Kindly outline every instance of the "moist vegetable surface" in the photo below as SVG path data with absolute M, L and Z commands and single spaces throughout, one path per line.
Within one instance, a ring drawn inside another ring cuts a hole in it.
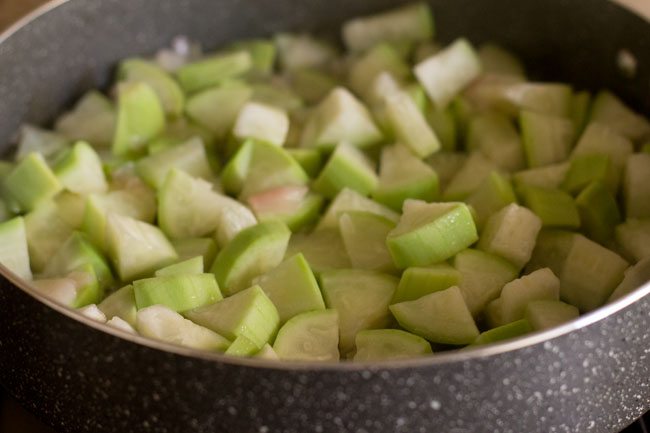
M 43 295 L 110 326 L 174 344 L 232 355 L 296 361 L 371 361 L 424 356 L 443 350 L 493 343 L 561 324 L 625 295 L 650 279 L 650 122 L 606 89 L 591 93 L 564 83 L 531 81 L 516 56 L 494 44 L 475 46 L 463 37 L 444 45 L 435 40 L 433 15 L 426 4 L 419 3 L 371 16 L 352 19 L 342 25 L 343 48 L 308 33 L 280 33 L 270 38 L 236 41 L 208 54 L 183 37 L 151 58 L 130 58 L 119 63 L 114 83 L 107 92 L 89 91 L 48 130 L 24 124 L 14 156 L 0 163 L 0 262 Z

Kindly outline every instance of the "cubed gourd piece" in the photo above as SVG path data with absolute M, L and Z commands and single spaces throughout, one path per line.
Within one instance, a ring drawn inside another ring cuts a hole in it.
M 273 339 L 278 329 L 280 322 L 276 307 L 259 286 L 252 286 L 220 301 L 183 313 L 186 317 L 197 324 L 205 327 L 232 341 L 242 335 L 250 340 L 260 348 Z
M 612 302 L 623 297 L 637 289 L 650 281 L 650 258 L 644 258 L 634 265 L 629 267 L 624 273 L 624 277 L 620 284 L 615 289 L 608 299 L 608 302 Z
M 254 283 L 260 286 L 275 305 L 278 311 L 281 323 L 284 323 L 296 315 L 313 310 L 324 310 L 325 306 L 321 292 L 313 272 L 304 256 L 300 253 L 284 260 L 281 264 L 255 279 Z
M 472 344 L 473 346 L 478 345 L 484 345 L 511 339 L 530 333 L 533 329 L 528 320 L 524 319 L 520 319 L 501 326 L 490 329 L 481 333 Z
M 501 320 L 506 324 L 525 318 L 526 308 L 530 302 L 540 300 L 546 300 L 559 301 L 560 293 L 560 281 L 556 275 L 548 268 L 544 268 L 535 271 L 520 278 L 512 281 L 506 284 L 501 291 Z
M 622 224 L 618 225 L 615 229 L 615 234 L 617 242 L 622 248 L 625 255 L 635 261 L 639 261 L 650 256 L 650 219 L 636 220 L 638 219 L 628 219 Z
M 280 329 L 273 345 L 273 349 L 280 359 L 294 361 L 338 361 L 340 356 L 339 351 L 339 340 L 338 311 L 331 309 L 317 311 L 308 311 L 295 316 L 285 323 Z
M 540 218 L 528 209 L 513 203 L 503 208 L 488 219 L 479 240 L 478 249 L 497 255 L 504 258 L 519 268 L 523 268 L 530 259 L 534 248 L 537 236 L 542 226 L 542 222 Z
M 110 99 L 97 91 L 91 90 L 82 96 L 71 111 L 65 113 L 58 118 L 55 125 L 56 131 L 71 140 L 81 140 L 89 142 L 91 145 L 101 147 L 109 147 L 112 141 L 116 120 L 116 115 L 114 106 Z
M 537 215 L 541 219 L 543 227 L 562 228 L 574 229 L 580 227 L 580 216 L 574 199 L 567 193 L 558 189 L 551 189 L 533 186 L 524 186 L 520 191 L 523 204 Z
M 533 329 L 537 331 L 555 327 L 574 319 L 579 316 L 579 310 L 573 306 L 557 300 L 536 300 L 527 304 L 525 318 L 529 322 Z
M 387 243 L 390 252 L 397 267 L 404 268 L 411 266 L 424 266 L 444 261 L 474 243 L 478 238 L 476 227 L 469 209 L 464 203 L 427 203 L 415 200 L 409 200 L 405 202 L 403 214 L 397 226 L 388 234 Z
M 288 134 L 290 121 L 286 111 L 269 105 L 256 102 L 247 102 L 240 110 L 233 128 L 233 136 L 237 139 L 241 141 L 248 139 L 253 139 L 270 143 L 279 146 L 284 145 Z
M 501 169 L 510 172 L 522 169 L 525 167 L 524 151 L 521 139 L 516 129 L 509 118 L 502 114 L 495 112 L 480 115 L 472 119 L 469 125 L 469 130 L 467 138 L 467 150 L 472 151 L 477 150 L 494 162 Z
M 458 39 L 443 50 L 415 65 L 414 74 L 422 85 L 431 99 L 438 108 L 445 108 L 458 93 L 481 73 L 481 65 L 477 54 L 471 44 L 466 39 Z
M 606 246 L 614 236 L 615 227 L 621 223 L 621 217 L 615 197 L 605 185 L 600 182 L 596 181 L 587 186 L 577 197 L 575 201 L 579 212 L 581 223 L 581 228 L 588 237 Z
M 348 188 L 343 188 L 332 201 L 317 226 L 317 230 L 329 228 L 337 228 L 340 215 L 345 212 L 354 211 L 361 211 L 373 213 L 377 215 L 382 216 L 391 221 L 396 223 L 399 219 L 399 214 L 387 207 L 360 194 L 356 191 Z
M 108 190 L 108 184 L 102 166 L 100 158 L 93 148 L 87 142 L 79 141 L 66 153 L 59 160 L 54 167 L 54 172 L 62 186 L 69 191 L 80 194 L 103 193 Z
M 339 192 L 345 188 L 353 189 L 363 195 L 368 195 L 376 189 L 379 181 L 372 162 L 369 158 L 364 155 L 361 150 L 347 143 L 341 142 L 335 149 L 319 175 L 313 183 L 313 189 L 329 198 L 334 198 Z
M 15 200 L 23 211 L 33 211 L 43 203 L 54 197 L 63 187 L 58 179 L 46 162 L 41 154 L 37 153 L 30 153 L 16 165 L 10 173 L 4 178 L 3 185 L 3 189 L 11 198 Z
M 354 357 L 354 361 L 359 362 L 367 362 L 385 360 L 392 360 L 417 357 L 429 355 L 433 353 L 429 342 L 421 337 L 408 332 L 396 329 L 379 329 L 375 330 L 365 330 L 358 333 L 355 340 L 356 350 Z
M 617 192 L 620 175 L 608 156 L 603 154 L 585 154 L 576 156 L 571 159 L 570 165 L 565 177 L 560 186 L 564 190 L 572 194 L 577 194 L 591 183 L 597 181 L 604 183 L 609 189 L 613 193 Z
M 472 343 L 479 336 L 479 331 L 466 304 L 460 289 L 456 286 L 432 293 L 416 300 L 398 303 L 390 306 L 390 310 L 399 323 L 401 327 L 434 343 L 454 345 L 464 345 Z
M 623 193 L 625 204 L 625 213 L 627 218 L 650 218 L 650 154 L 639 153 L 631 155 L 628 158 L 625 167 L 623 182 Z
M 187 64 L 176 71 L 177 78 L 182 88 L 186 93 L 191 94 L 218 85 L 226 80 L 238 77 L 249 71 L 253 65 L 251 54 L 242 50 L 229 53 L 222 53 L 206 57 L 200 60 Z
M 402 91 L 398 91 L 385 98 L 385 112 L 390 126 L 395 135 L 396 139 L 403 145 L 420 158 L 424 158 L 438 151 L 441 147 L 439 139 L 429 124 L 421 111 L 408 93 Z
M 528 167 L 532 168 L 537 167 L 544 166 L 564 161 L 570 154 L 575 136 L 574 125 L 569 119 L 530 111 L 522 111 L 520 115 L 520 125 L 524 150 Z
M 388 308 L 399 280 L 393 276 L 373 271 L 348 269 L 328 271 L 320 274 L 320 284 L 327 307 L 338 312 L 340 332 L 339 346 L 343 357 L 354 350 L 355 338 L 358 332 L 367 329 L 379 329 L 387 327 L 390 323 L 390 313 Z
M 155 277 L 170 276 L 195 275 L 199 275 L 204 273 L 204 260 L 203 256 L 198 256 L 188 259 L 179 261 L 179 262 L 166 266 L 155 271 Z
M 381 216 L 368 212 L 356 211 L 342 213 L 339 218 L 339 230 L 348 256 L 354 268 L 389 272 L 394 270 L 392 258 L 386 246 L 386 238 L 389 232 L 395 227 L 395 223 Z
M 156 93 L 166 114 L 172 117 L 182 115 L 185 102 L 185 96 L 178 83 L 163 69 L 153 62 L 142 59 L 133 58 L 122 61 L 119 66 L 118 73 L 118 80 L 126 82 L 143 82 L 148 84 Z
M 630 109 L 620 98 L 608 91 L 601 91 L 596 96 L 593 102 L 591 111 L 590 122 L 599 123 L 605 125 L 632 140 L 637 140 L 647 135 L 650 131 L 650 122 L 644 117 Z
M 182 312 L 217 302 L 223 298 L 214 274 L 183 274 L 181 275 L 174 275 L 158 276 L 134 281 L 133 284 L 136 306 L 140 309 L 156 305 L 162 305 L 176 312 Z
M 447 289 L 453 286 L 459 285 L 462 277 L 460 272 L 450 265 L 445 263 L 423 267 L 410 267 L 404 270 L 401 276 L 400 281 L 391 302 L 391 304 L 415 300 L 434 292 Z
M 205 90 L 190 97 L 187 102 L 186 110 L 187 116 L 199 125 L 207 129 L 218 139 L 223 139 L 229 133 L 233 126 L 241 109 L 252 96 L 253 91 L 249 85 L 239 81 L 233 81 L 224 83 L 218 86 Z
M 127 285 L 117 290 L 106 297 L 98 304 L 98 308 L 102 311 L 108 320 L 112 319 L 114 317 L 118 317 L 130 324 L 132 326 L 136 326 L 136 318 L 137 308 L 136 308 L 134 291 L 132 285 Z
M 500 173 L 495 171 L 490 174 L 481 186 L 474 191 L 466 200 L 467 204 L 473 208 L 477 228 L 481 230 L 490 216 L 510 204 L 518 202 L 510 180 L 505 176 Z
M 20 216 L 7 221 L 0 223 L 0 263 L 19 277 L 28 280 L 32 280 L 32 272 L 30 268 L 30 259 L 28 249 L 28 245 L 24 219 Z
M 275 221 L 269 221 L 246 228 L 240 232 L 220 251 L 210 271 L 215 274 L 220 287 L 226 295 L 232 295 L 250 286 L 254 278 L 271 270 L 281 263 L 285 254 L 291 233 L 285 224 Z
M 493 171 L 497 170 L 497 166 L 482 154 L 478 152 L 473 152 L 464 162 L 462 166 L 455 173 L 449 181 L 442 197 L 444 201 L 463 200 L 466 198 L 480 186 L 489 175 Z

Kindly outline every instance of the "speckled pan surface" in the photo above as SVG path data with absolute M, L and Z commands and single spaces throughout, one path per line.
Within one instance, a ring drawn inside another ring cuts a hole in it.
M 273 367 L 249 361 L 225 361 L 216 356 L 193 356 L 187 351 L 168 352 L 123 339 L 85 324 L 37 300 L 0 275 L 0 383 L 60 432 L 111 432 L 322 433 L 601 432 L 616 432 L 650 407 L 650 285 L 606 311 L 597 312 L 560 332 L 532 337 L 503 347 L 401 363 L 371 366 Z M 131 54 L 152 52 L 178 34 L 186 34 L 210 47 L 245 36 L 265 35 L 281 29 L 331 31 L 346 17 L 384 8 L 400 2 L 387 0 L 69 0 L 24 26 L 0 43 L 0 149 L 9 144 L 9 138 L 23 120 L 45 123 L 86 89 L 104 84 L 117 60 Z M 568 80 L 586 88 L 610 87 L 648 114 L 650 108 L 650 23 L 602 0 L 433 0 L 440 40 L 447 41 L 458 35 L 466 35 L 476 42 L 495 40 L 517 51 L 540 78 Z M 626 48 L 640 60 L 637 77 L 623 78 L 614 63 L 620 48 Z

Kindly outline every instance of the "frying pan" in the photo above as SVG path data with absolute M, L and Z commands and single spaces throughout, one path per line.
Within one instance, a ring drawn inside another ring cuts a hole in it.
M 99 325 L 41 297 L 0 266 L 0 381 L 22 404 L 61 432 L 353 433 L 570 432 L 617 432 L 650 408 L 650 283 L 620 300 L 560 327 L 497 345 L 439 354 L 429 358 L 372 364 L 327 364 L 277 363 L 252 359 L 234 359 L 151 341 Z M 23 121 L 46 124 L 85 90 L 107 84 L 116 61 L 129 55 L 151 53 L 182 33 L 210 48 L 243 37 L 268 35 L 279 30 L 306 30 L 333 34 L 344 19 L 392 7 L 403 1 L 385 0 L 69 0 L 50 3 L 0 37 L 0 149 L 7 150 L 13 133 Z M 445 43 L 462 34 L 474 42 L 497 41 L 522 56 L 534 78 L 568 81 L 583 89 L 610 88 L 639 110 L 650 113 L 650 24 L 637 15 L 604 0 L 433 0 L 438 39 Z M 622 48 L 637 58 L 637 75 L 622 75 L 616 60 Z

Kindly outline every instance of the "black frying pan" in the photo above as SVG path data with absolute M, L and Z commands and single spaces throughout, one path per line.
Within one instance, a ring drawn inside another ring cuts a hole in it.
M 495 346 L 438 355 L 431 358 L 379 364 L 342 364 L 319 366 L 236 359 L 184 349 L 123 334 L 85 319 L 35 295 L 27 286 L 0 269 L 0 382 L 20 401 L 61 432 L 216 432 L 241 433 L 292 432 L 359 433 L 402 432 L 406 433 L 515 432 L 616 432 L 650 408 L 650 284 L 619 301 L 561 327 Z M 46 123 L 85 90 L 106 84 L 116 61 L 131 54 L 152 52 L 182 33 L 211 48 L 244 36 L 261 36 L 285 29 L 334 32 L 344 19 L 403 3 L 392 0 L 71 0 L 54 2 L 0 37 L 0 149 L 7 149 L 12 134 L 23 121 Z M 517 52 L 525 61 L 535 78 L 567 80 L 585 89 L 611 88 L 637 108 L 650 113 L 650 23 L 604 0 L 433 0 L 439 39 L 445 42 L 463 34 L 475 42 L 496 41 Z M 626 49 L 638 59 L 638 73 L 632 78 L 622 75 L 616 61 L 620 49 Z

